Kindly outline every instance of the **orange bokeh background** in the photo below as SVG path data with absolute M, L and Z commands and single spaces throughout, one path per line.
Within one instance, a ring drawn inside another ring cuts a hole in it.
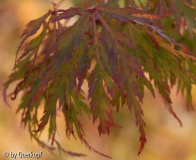
M 176 95 L 176 88 L 174 87 L 171 94 L 173 102 L 173 108 L 183 122 L 183 127 L 181 128 L 179 124 L 167 110 L 161 98 L 157 92 L 155 100 L 147 90 L 142 107 L 144 111 L 144 119 L 147 125 L 146 131 L 147 137 L 147 143 L 143 151 L 140 156 L 137 155 L 139 148 L 139 132 L 135 124 L 134 114 L 124 106 L 118 113 L 114 112 L 114 122 L 123 127 L 122 129 L 116 128 L 112 128 L 109 136 L 106 135 L 99 137 L 97 129 L 97 123 L 93 124 L 92 120 L 87 117 L 82 117 L 82 120 L 87 139 L 90 144 L 99 151 L 113 157 L 114 160 L 196 160 L 196 112 L 187 112 L 185 100 L 181 94 Z M 75 158 L 63 155 L 60 156 L 58 150 L 54 151 L 55 156 L 46 150 L 42 148 L 33 140 L 31 141 L 28 129 L 21 128 L 21 112 L 16 114 L 17 107 L 20 101 L 20 94 L 15 101 L 8 100 L 12 108 L 7 107 L 3 101 L 2 96 L 0 99 L 0 160 L 10 160 L 10 157 L 4 159 L 3 154 L 5 151 L 18 153 L 20 151 L 24 153 L 28 153 L 31 151 L 36 153 L 42 151 L 42 160 L 73 160 L 104 160 L 108 159 L 89 151 L 86 147 L 72 137 L 68 140 L 65 134 L 65 124 L 60 111 L 59 110 L 57 121 L 58 132 L 57 139 L 66 150 L 87 154 L 87 157 Z M 31 20 L 39 17 L 52 8 L 48 0 L 0 0 L 0 75 L 0 84 L 6 81 L 14 65 L 15 53 L 20 42 L 20 36 L 27 23 Z M 73 5 L 71 0 L 67 0 L 62 3 L 60 8 L 68 8 Z M 49 144 L 47 130 L 42 133 L 41 139 L 45 142 Z M 196 106 L 196 89 L 194 86 L 193 91 L 193 105 Z M 9 91 L 13 90 L 15 84 L 11 85 Z M 3 88 L 1 84 L 0 89 L 1 94 Z M 41 107 L 40 112 L 40 117 L 43 111 Z M 36 158 L 27 158 L 31 160 Z M 57 3 L 58 1 L 52 0 Z M 20 159 L 18 156 L 16 159 Z

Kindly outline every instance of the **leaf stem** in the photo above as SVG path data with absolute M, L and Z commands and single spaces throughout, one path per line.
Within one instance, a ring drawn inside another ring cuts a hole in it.
M 95 12 L 96 14 L 104 27 L 107 28 L 108 32 L 110 29 L 110 27 L 109 26 L 102 17 L 96 10 Z
M 53 41 L 55 44 L 56 38 L 56 20 L 54 23 L 54 28 L 53 26 L 54 30 L 54 37 Z M 54 17 L 57 16 L 58 12 L 58 9 L 53 10 L 55 11 Z
M 95 46 L 97 46 L 97 32 L 95 18 L 95 12 L 94 12 L 92 17 L 93 19 L 93 24 L 94 34 L 94 38 Z

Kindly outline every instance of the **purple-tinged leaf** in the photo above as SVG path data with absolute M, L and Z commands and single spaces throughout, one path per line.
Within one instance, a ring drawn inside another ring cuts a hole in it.
M 134 22 L 138 24 L 144 24 L 142 23 L 149 24 L 154 24 L 154 22 L 150 19 L 144 17 L 140 17 L 134 16 L 134 14 L 141 13 L 142 11 L 138 9 L 129 7 L 125 8 L 119 8 L 116 10 L 117 9 L 102 8 L 98 8 L 99 11 L 106 13 L 110 15 L 114 18 L 117 19 L 122 22 L 130 22 L 130 21 Z
M 33 39 L 33 41 L 32 39 L 28 45 L 28 47 L 26 48 L 24 53 L 18 58 L 17 62 L 27 55 L 28 55 L 28 53 L 36 49 L 37 49 L 38 52 L 38 49 L 46 33 L 46 31 L 48 27 L 50 21 L 49 21 L 47 26 L 45 26 L 43 30 L 40 34 L 40 35 Z
M 108 58 L 109 62 L 111 65 L 111 69 L 113 77 L 115 77 L 117 75 L 118 67 L 118 53 L 117 49 L 115 45 L 113 45 L 111 44 L 115 42 L 112 42 L 111 38 L 112 40 L 112 38 L 106 30 L 105 28 L 102 33 L 101 40 L 102 43 L 108 54 Z
M 64 10 L 60 10 L 64 13 L 60 13 L 59 15 L 52 18 L 52 22 L 58 21 L 64 19 L 68 19 L 77 15 L 81 13 L 82 12 L 86 12 L 86 9 L 82 8 L 77 8 L 71 7 L 73 8 L 70 8 L 66 10 L 62 11 Z
M 31 21 L 27 24 L 27 28 L 24 30 L 22 35 L 21 36 L 21 37 L 25 36 L 25 40 L 28 36 L 29 37 L 33 35 L 39 30 L 41 26 L 45 21 L 50 14 L 49 12 L 47 13 L 41 17 L 35 20 Z
M 15 64 L 16 62 L 18 53 L 21 47 L 26 40 L 28 38 L 36 33 L 40 28 L 42 24 L 43 24 L 50 14 L 49 12 L 47 13 L 41 17 L 35 20 L 29 22 L 26 27 L 28 27 L 23 31 L 23 35 L 22 33 L 21 37 L 25 36 L 22 41 L 18 48 L 17 52 L 16 53 L 16 57 Z
M 111 15 L 111 16 L 120 20 L 121 21 L 130 21 L 130 17 L 132 14 L 141 13 L 142 11 L 140 9 L 128 7 L 122 8 L 108 8 L 98 7 L 97 10 Z

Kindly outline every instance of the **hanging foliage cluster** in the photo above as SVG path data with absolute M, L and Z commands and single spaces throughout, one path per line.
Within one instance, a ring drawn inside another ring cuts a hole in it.
M 188 110 L 193 110 L 191 92 L 191 85 L 196 83 L 196 55 L 190 51 L 183 45 L 179 43 L 167 36 L 157 23 L 164 17 L 174 17 L 173 23 L 180 29 L 182 24 L 182 16 L 185 20 L 186 28 L 193 37 L 194 32 L 196 11 L 194 0 L 150 0 L 146 6 L 141 6 L 145 9 L 137 8 L 142 5 L 132 0 L 126 0 L 124 9 L 119 7 L 118 1 L 112 0 L 108 0 L 107 3 L 103 1 L 98 1 L 92 8 L 80 7 L 75 7 L 65 10 L 56 8 L 56 4 L 53 3 L 54 9 L 49 11 L 41 17 L 29 22 L 21 37 L 23 38 L 16 54 L 16 60 L 13 72 L 4 86 L 3 94 L 5 103 L 9 105 L 6 99 L 7 96 L 6 91 L 11 83 L 18 82 L 14 91 L 10 94 L 12 101 L 16 98 L 19 92 L 23 93 L 22 99 L 17 111 L 22 111 L 22 124 L 28 126 L 31 136 L 41 145 L 52 151 L 55 143 L 59 150 L 71 156 L 84 156 L 84 154 L 80 154 L 64 150 L 56 140 L 55 135 L 57 130 L 56 117 L 58 108 L 62 109 L 66 125 L 66 134 L 68 138 L 75 135 L 91 150 L 103 156 L 110 158 L 109 156 L 105 155 L 91 147 L 86 140 L 83 128 L 78 115 L 85 114 L 93 119 L 93 123 L 99 120 L 98 130 L 100 135 L 106 133 L 109 135 L 111 127 L 121 127 L 114 123 L 113 112 L 119 110 L 121 105 L 125 105 L 134 111 L 136 123 L 139 129 L 141 146 L 138 153 L 142 151 L 146 142 L 145 125 L 141 105 L 143 101 L 145 87 L 149 89 L 153 96 L 155 87 L 163 98 L 170 113 L 182 124 L 172 108 L 170 96 L 170 92 L 173 85 L 177 84 L 178 91 L 186 95 L 187 104 Z M 37 133 L 42 132 L 47 124 L 49 124 L 49 139 L 51 139 L 51 146 L 48 146 L 39 139 Z M 62 20 L 68 20 L 76 15 L 79 19 L 71 26 L 63 25 Z M 42 101 L 44 101 L 44 113 L 40 120 L 37 118 L 38 110 Z M 88 82 L 88 94 L 81 89 L 84 81 Z

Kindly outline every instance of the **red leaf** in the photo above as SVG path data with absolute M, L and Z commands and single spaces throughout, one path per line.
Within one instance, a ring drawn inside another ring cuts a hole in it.
M 106 134 L 106 132 L 109 136 L 110 132 L 110 127 L 115 127 L 122 128 L 122 127 L 112 122 L 108 121 L 107 121 L 103 120 L 105 121 L 100 121 L 100 123 L 98 127 L 99 134 L 101 137 L 101 134 Z
M 148 35 L 150 38 L 152 42 L 153 44 L 154 42 L 154 44 L 159 51 L 160 51 L 160 47 L 159 44 L 156 39 L 152 34 L 148 33 Z
M 141 152 L 142 152 L 146 142 L 147 142 L 146 137 L 141 135 L 140 138 L 141 144 L 138 154 L 139 156 Z
M 169 111 L 179 123 L 182 128 L 183 125 L 180 119 L 175 112 L 174 112 L 172 107 L 171 104 L 167 104 L 166 107 L 167 107 Z

